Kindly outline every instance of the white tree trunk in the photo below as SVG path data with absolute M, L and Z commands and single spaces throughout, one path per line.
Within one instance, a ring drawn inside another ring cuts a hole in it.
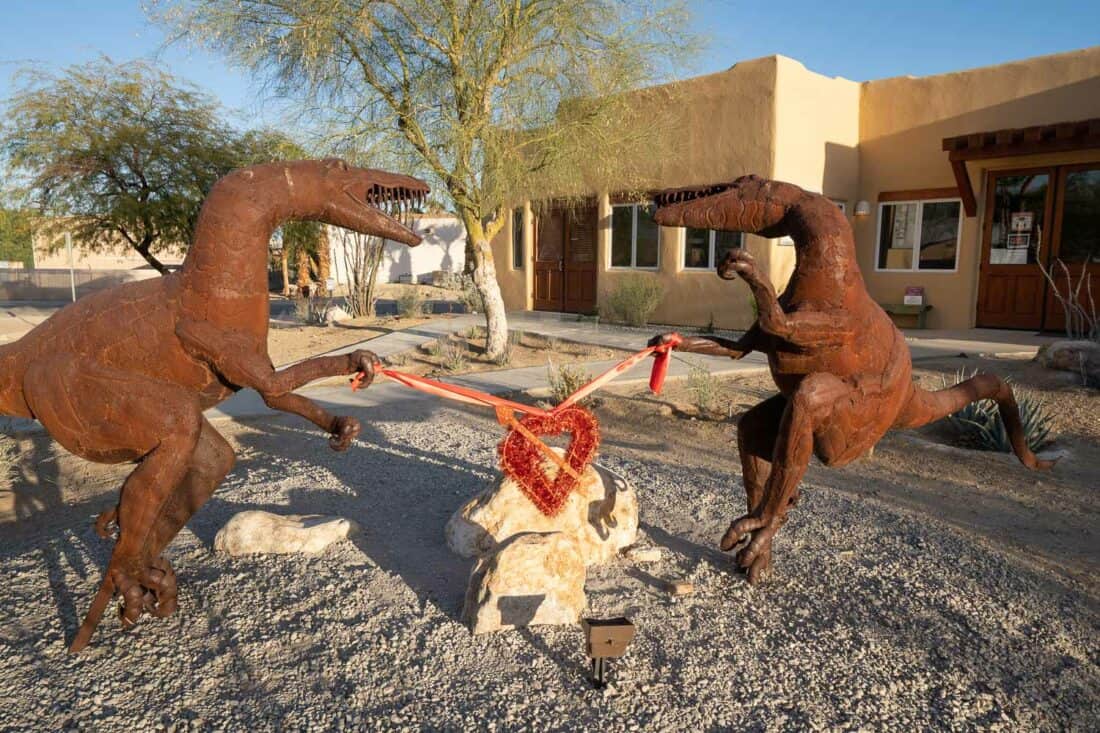
M 474 284 L 482 298 L 485 312 L 487 337 L 486 356 L 490 359 L 496 359 L 504 353 L 507 345 L 508 330 L 505 308 L 496 274 L 492 248 L 479 219 L 472 214 L 464 213 L 463 218 L 469 241 L 469 251 L 474 258 L 472 276 Z

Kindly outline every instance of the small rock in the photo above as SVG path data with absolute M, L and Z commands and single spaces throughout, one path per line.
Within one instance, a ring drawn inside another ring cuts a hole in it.
M 623 554 L 625 558 L 635 563 L 648 563 L 659 562 L 662 558 L 662 553 L 660 548 L 654 547 L 636 546 L 632 546 L 624 550 Z
M 236 556 L 258 553 L 281 554 L 299 553 L 318 554 L 331 544 L 348 538 L 358 529 L 354 522 L 340 517 L 317 515 L 279 515 L 257 510 L 251 510 L 235 514 L 215 537 L 214 550 Z
M 462 618 L 474 634 L 544 624 L 574 624 L 578 622 L 586 604 L 584 589 L 586 572 L 577 541 L 561 533 L 546 534 L 524 534 L 511 538 L 496 552 L 481 559 L 471 573 Z

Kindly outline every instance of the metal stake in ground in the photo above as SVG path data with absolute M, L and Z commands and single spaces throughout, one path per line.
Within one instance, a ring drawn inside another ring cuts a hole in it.
M 610 666 L 610 660 L 624 655 L 635 634 L 635 625 L 624 616 L 610 619 L 582 619 L 582 625 L 586 638 L 586 652 L 590 659 L 591 673 L 589 678 L 595 688 L 601 689 L 607 686 L 607 676 Z

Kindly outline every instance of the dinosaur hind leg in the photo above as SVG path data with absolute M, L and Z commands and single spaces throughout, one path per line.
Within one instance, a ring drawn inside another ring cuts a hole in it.
M 748 410 L 738 422 L 738 448 L 742 469 L 742 475 L 746 493 L 747 511 L 751 513 L 760 505 L 764 492 L 764 487 L 771 472 L 771 467 L 780 424 L 788 401 L 783 395 L 775 395 Z
M 770 469 L 760 501 L 744 516 L 733 522 L 720 543 L 723 550 L 732 550 L 748 537 L 748 542 L 737 554 L 737 564 L 748 573 L 749 582 L 758 581 L 770 566 L 772 538 L 784 523 L 812 454 L 816 451 L 828 462 L 844 459 L 857 448 L 846 436 L 858 434 L 859 430 L 838 428 L 856 428 L 863 414 L 853 409 L 853 387 L 833 375 L 823 373 L 807 375 L 787 402 L 778 425 Z
M 207 420 L 203 419 L 197 445 L 188 464 L 188 469 L 184 478 L 167 502 L 159 518 L 152 537 L 150 549 L 152 554 L 159 555 L 200 507 L 205 503 L 235 464 L 235 455 L 230 445 Z
M 903 408 L 894 426 L 900 428 L 919 427 L 948 416 L 973 402 L 983 399 L 991 399 L 996 402 L 1014 452 L 1021 463 L 1030 469 L 1049 470 L 1056 461 L 1038 459 L 1028 446 L 1018 408 L 1011 386 L 998 376 L 990 374 L 979 374 L 956 385 L 930 393 L 914 384 L 911 396 Z
M 123 597 L 122 616 L 124 624 L 134 623 L 145 609 L 163 616 L 174 607 L 174 577 L 168 564 L 158 554 L 156 530 L 167 502 L 186 476 L 201 433 L 202 418 L 197 396 L 175 385 L 67 356 L 60 356 L 31 365 L 25 381 L 25 392 L 34 414 L 58 442 L 76 455 L 98 462 L 138 461 L 137 467 L 124 482 L 117 511 L 119 537 L 97 596 L 69 649 L 77 652 L 87 644 L 109 599 L 116 593 Z

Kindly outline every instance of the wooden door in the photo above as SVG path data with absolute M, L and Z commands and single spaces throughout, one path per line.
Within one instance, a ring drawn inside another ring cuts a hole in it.
M 593 204 L 570 209 L 565 216 L 567 226 L 564 262 L 564 280 L 563 311 L 575 313 L 590 313 L 596 310 L 597 255 L 597 209 Z
M 1055 212 L 1053 225 L 1052 273 L 1059 290 L 1065 296 L 1078 287 L 1077 301 L 1087 310 L 1091 309 L 1089 289 L 1089 277 L 1092 285 L 1091 296 L 1094 302 L 1100 301 L 1100 162 L 1061 167 L 1058 171 L 1055 198 Z M 1045 330 L 1060 331 L 1065 329 L 1065 311 L 1053 288 L 1047 285 L 1044 326 Z M 1058 260 L 1065 264 L 1064 270 Z
M 1044 279 L 1037 265 L 1040 257 L 1045 261 L 1049 258 L 1052 239 L 1050 229 L 1055 178 L 1053 168 L 1010 171 L 996 171 L 989 174 L 980 269 L 977 326 L 982 327 L 1037 329 L 1042 328 L 1046 288 Z
M 548 209 L 538 214 L 535 241 L 535 254 L 533 272 L 534 310 L 561 311 L 563 304 L 563 265 L 566 229 L 566 221 L 562 211 L 554 209 Z

